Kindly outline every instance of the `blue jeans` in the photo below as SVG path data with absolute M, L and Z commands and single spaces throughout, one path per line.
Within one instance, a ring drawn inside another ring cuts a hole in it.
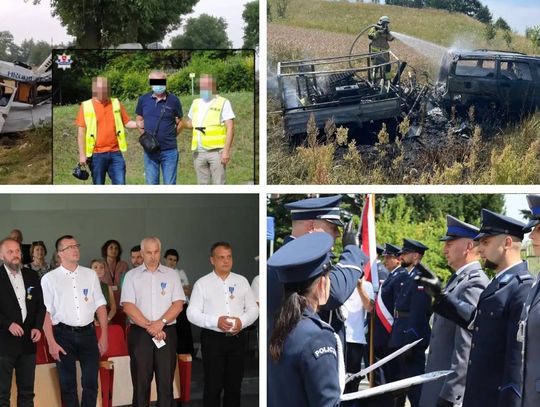
M 124 185 L 126 176 L 126 167 L 124 159 L 120 151 L 115 152 L 94 153 L 92 157 L 91 168 L 93 184 L 98 185 L 103 185 L 105 182 L 105 176 L 108 174 L 113 185 Z
M 60 384 L 63 402 L 66 407 L 95 407 L 97 398 L 98 388 L 99 353 L 95 329 L 96 328 L 92 327 L 81 332 L 74 332 L 62 327 L 54 326 L 54 336 L 59 345 L 66 351 L 66 355 L 60 353 L 61 361 L 56 363 Z M 77 358 L 80 362 L 82 377 L 82 402 L 80 405 L 77 394 L 76 365 Z
M 160 167 L 162 172 L 163 184 L 169 184 L 171 185 L 176 184 L 177 176 L 177 169 L 179 157 L 178 151 L 175 147 L 174 149 L 163 150 L 158 154 L 150 156 L 144 151 L 145 182 L 150 185 L 158 185 L 160 176 Z

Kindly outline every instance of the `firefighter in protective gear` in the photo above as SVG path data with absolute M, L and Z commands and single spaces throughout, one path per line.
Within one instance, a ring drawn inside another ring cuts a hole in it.
M 378 65 L 386 63 L 390 61 L 389 53 L 383 51 L 388 51 L 390 47 L 389 42 L 394 40 L 394 38 L 391 34 L 389 28 L 390 20 L 388 16 L 382 16 L 379 20 L 377 26 L 371 28 L 368 33 L 368 37 L 370 40 L 370 53 L 380 53 L 372 58 L 372 65 Z M 391 70 L 391 65 L 386 65 L 380 68 L 381 76 L 388 80 L 391 78 L 390 72 Z

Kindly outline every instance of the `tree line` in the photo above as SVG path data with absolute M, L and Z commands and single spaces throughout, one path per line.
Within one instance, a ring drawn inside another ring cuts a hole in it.
M 71 47 L 90 49 L 109 48 L 122 43 L 138 43 L 145 47 L 149 44 L 160 43 L 167 34 L 184 25 L 184 34 L 174 37 L 172 43 L 173 47 L 209 49 L 230 47 L 231 43 L 225 31 L 227 24 L 225 20 L 204 14 L 197 18 L 190 18 L 183 22 L 183 16 L 192 12 L 198 0 L 147 0 L 143 1 L 121 0 L 95 0 L 91 1 L 69 0 L 51 0 L 51 13 L 58 18 L 69 34 L 76 38 Z M 258 0 L 254 0 L 244 5 L 243 18 L 245 23 L 243 48 L 258 48 Z M 35 5 L 42 0 L 31 0 Z
M 445 194 L 382 194 L 376 195 L 375 206 L 376 236 L 377 244 L 391 243 L 401 247 L 403 238 L 410 238 L 420 241 L 430 248 L 425 254 L 423 261 L 441 278 L 445 280 L 451 275 L 442 249 L 444 245 L 438 240 L 446 233 L 446 214 L 450 214 L 471 224 L 479 226 L 481 209 L 485 208 L 498 213 L 504 213 L 504 196 L 500 194 L 457 194 L 453 195 Z M 281 246 L 285 237 L 290 234 L 291 226 L 290 212 L 284 208 L 284 204 L 305 198 L 305 195 L 292 194 L 269 197 L 268 202 L 268 215 L 275 217 L 275 250 Z M 359 223 L 365 198 L 364 194 L 358 195 L 344 195 L 341 206 L 343 219 L 354 219 L 355 224 Z M 339 253 L 342 249 L 340 240 L 337 240 L 335 250 Z
M 483 23 L 491 23 L 492 19 L 491 13 L 488 7 L 484 5 L 478 0 L 386 0 L 386 5 L 394 5 L 407 7 L 422 8 L 428 7 L 431 8 L 447 10 L 451 12 L 463 13 Z

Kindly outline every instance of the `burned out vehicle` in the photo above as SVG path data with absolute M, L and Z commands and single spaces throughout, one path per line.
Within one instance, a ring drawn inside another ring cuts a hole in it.
M 18 62 L 13 63 L 0 60 L 0 133 L 9 133 L 26 131 L 42 124 L 51 123 L 52 111 L 52 78 L 51 71 L 52 59 L 50 55 L 36 70 L 25 64 Z
M 507 113 L 517 117 L 535 110 L 540 107 L 540 57 L 513 52 L 486 50 L 476 50 L 474 51 L 451 51 L 446 54 L 441 65 L 438 81 L 437 88 L 442 104 L 448 111 L 454 106 L 459 112 L 467 111 L 472 105 L 480 112 L 487 112 Z
M 378 64 L 374 62 L 380 53 L 367 53 L 343 56 L 280 62 L 277 67 L 278 87 L 286 133 L 290 136 L 293 142 L 300 142 L 306 133 L 307 123 L 312 114 L 315 119 L 317 127 L 322 130 L 329 119 L 337 125 L 349 128 L 349 135 L 358 138 L 364 143 L 369 135 L 369 126 L 380 130 L 381 121 L 397 124 L 402 113 L 414 98 L 400 83 L 401 77 L 407 64 L 399 60 L 394 53 L 388 51 L 390 61 Z M 394 75 L 392 80 L 384 80 L 384 72 L 388 65 Z

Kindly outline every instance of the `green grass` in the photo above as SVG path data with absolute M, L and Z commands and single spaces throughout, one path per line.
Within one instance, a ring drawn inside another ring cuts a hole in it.
M 388 15 L 391 20 L 390 30 L 409 35 L 447 47 L 459 44 L 463 47 L 478 48 L 507 49 L 500 30 L 494 40 L 487 44 L 484 38 L 484 24 L 463 14 L 428 8 L 418 9 L 398 6 L 380 5 L 369 3 L 360 3 L 336 2 L 316 0 L 290 0 L 285 19 L 273 18 L 274 23 L 321 30 L 351 34 L 357 34 L 366 26 L 377 22 L 381 15 Z M 526 38 L 516 34 L 512 34 L 512 46 L 517 51 L 533 54 L 538 52 Z M 269 0 L 273 16 L 276 16 L 275 0 Z
M 227 167 L 227 184 L 250 184 L 254 182 L 254 162 L 255 158 L 254 143 L 254 112 L 253 93 L 247 92 L 238 92 L 221 95 L 230 100 L 235 116 L 235 134 L 231 161 Z M 74 122 L 80 105 L 70 105 L 68 106 L 54 106 L 53 111 L 53 135 L 54 145 L 53 150 L 54 170 L 53 179 L 55 184 L 91 184 L 91 179 L 84 181 L 78 180 L 71 175 L 72 170 L 78 161 L 77 128 Z M 139 131 L 134 130 L 127 130 L 128 149 L 124 156 L 126 163 L 126 184 L 145 184 L 144 174 L 143 151 L 138 142 Z M 177 184 L 196 184 L 196 176 L 193 166 L 193 159 L 191 151 L 191 131 L 185 129 L 178 137 L 178 146 L 180 155 Z M 193 97 L 182 94 L 180 97 L 185 116 L 187 116 Z M 122 102 L 131 118 L 135 119 L 136 100 Z
M 0 184 L 51 184 L 52 179 L 51 138 L 51 127 L 42 127 L 30 131 L 7 135 L 0 135 Z

